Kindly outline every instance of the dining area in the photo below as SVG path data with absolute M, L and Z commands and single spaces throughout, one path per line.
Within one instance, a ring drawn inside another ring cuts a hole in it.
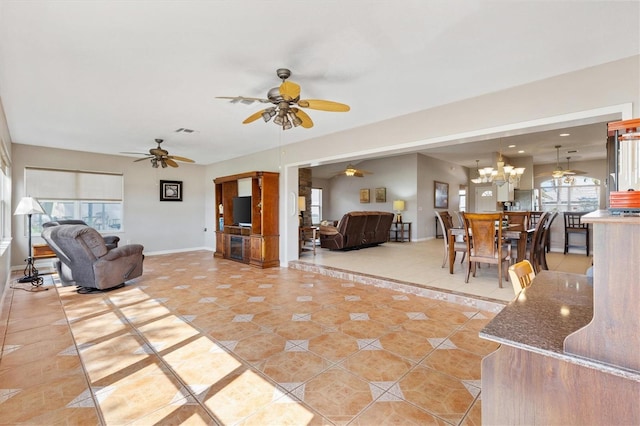
M 546 256 L 548 252 L 549 230 L 558 212 L 514 211 L 477 213 L 455 212 L 458 224 L 454 225 L 453 215 L 446 211 L 434 211 L 443 230 L 444 236 L 444 250 L 442 267 L 448 266 L 450 274 L 454 274 L 456 260 L 460 254 L 462 265 L 466 260 L 465 275 L 465 283 L 480 273 L 487 274 L 481 269 L 494 270 L 490 267 L 495 265 L 497 269 L 498 286 L 502 289 L 504 281 L 509 281 L 509 268 L 524 261 L 529 263 L 534 274 L 549 269 Z

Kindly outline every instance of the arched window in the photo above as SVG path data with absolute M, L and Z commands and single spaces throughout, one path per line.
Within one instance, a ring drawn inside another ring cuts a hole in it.
M 601 184 L 600 180 L 586 176 L 565 176 L 564 178 L 552 179 L 541 182 L 540 188 L 541 196 L 541 206 L 543 211 L 593 211 L 599 209 L 600 192 Z

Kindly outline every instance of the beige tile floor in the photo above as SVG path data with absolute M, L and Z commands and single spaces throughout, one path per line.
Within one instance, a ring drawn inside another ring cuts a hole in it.
M 73 288 L 56 285 L 50 275 L 41 291 L 28 293 L 29 285 L 13 283 L 14 289 L 7 289 L 0 306 L 0 424 L 65 424 L 91 425 L 160 424 L 264 425 L 335 424 L 367 425 L 396 424 L 480 424 L 480 360 L 497 346 L 478 337 L 478 331 L 494 316 L 493 311 L 479 309 L 475 303 L 497 298 L 495 292 L 465 298 L 462 304 L 412 294 L 402 281 L 422 279 L 415 287 L 435 286 L 440 276 L 445 293 L 465 279 L 459 270 L 453 275 L 442 273 L 438 241 L 389 244 L 356 252 L 336 253 L 318 250 L 313 262 L 326 262 L 325 270 L 362 266 L 367 272 L 365 279 L 346 280 L 291 268 L 257 269 L 212 257 L 210 252 L 203 251 L 146 257 L 144 275 L 121 289 L 101 294 L 78 295 Z M 396 289 L 364 284 L 383 260 L 402 276 L 389 281 Z M 412 259 L 432 265 L 431 269 L 411 273 Z M 570 255 L 551 264 L 552 268 L 567 266 Z M 472 285 L 485 279 L 478 276 Z M 491 269 L 481 270 L 490 277 Z M 304 254 L 301 264 L 310 258 Z

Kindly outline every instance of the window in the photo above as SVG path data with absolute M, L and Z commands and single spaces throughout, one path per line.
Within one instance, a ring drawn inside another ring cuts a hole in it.
M 466 211 L 466 186 L 461 185 L 459 189 L 459 211 L 463 212 Z
M 560 179 L 550 179 L 541 183 L 541 205 L 543 211 L 556 211 L 560 212 L 569 211 L 593 211 L 599 209 L 600 191 L 600 180 L 584 176 L 568 176 Z
M 322 188 L 311 188 L 311 218 L 313 224 L 319 224 L 321 220 L 322 216 Z
M 42 215 L 33 215 L 32 220 L 32 233 L 41 233 L 43 223 L 53 220 L 78 219 L 99 231 L 112 231 L 121 230 L 122 225 L 123 197 L 123 176 L 120 174 L 96 172 L 33 168 L 25 168 L 25 176 L 26 194 L 35 198 L 39 201 L 46 213 Z

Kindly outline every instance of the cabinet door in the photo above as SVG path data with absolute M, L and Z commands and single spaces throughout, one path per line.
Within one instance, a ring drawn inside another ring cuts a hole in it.
M 512 185 L 508 183 L 506 183 L 501 186 L 497 185 L 496 184 L 497 194 L 497 201 L 499 202 L 512 201 L 514 200 L 514 190 Z
M 263 238 L 258 236 L 251 236 L 251 245 L 250 258 L 252 263 L 259 263 L 261 264 L 264 260 L 264 249 Z

